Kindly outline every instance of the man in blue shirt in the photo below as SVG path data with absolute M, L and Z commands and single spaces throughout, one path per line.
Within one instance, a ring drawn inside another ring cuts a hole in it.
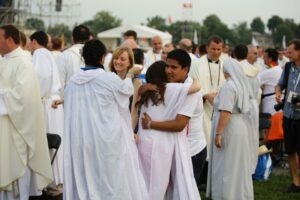
M 295 99 L 300 100 L 300 41 L 299 39 L 295 39 L 289 42 L 287 50 L 287 55 L 291 62 L 285 65 L 285 69 L 282 74 L 278 84 L 275 89 L 276 93 L 276 102 L 284 104 L 283 115 L 284 115 L 283 122 L 284 135 L 285 149 L 288 156 L 288 161 L 293 183 L 288 188 L 287 192 L 298 193 L 300 192 L 300 182 L 298 172 L 298 163 L 297 154 L 300 155 L 300 102 Z M 286 95 L 283 102 L 281 99 L 283 90 L 285 90 Z

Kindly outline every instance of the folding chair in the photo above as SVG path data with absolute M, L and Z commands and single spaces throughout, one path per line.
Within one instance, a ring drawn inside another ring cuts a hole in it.
M 58 150 L 60 146 L 61 142 L 61 137 L 59 135 L 50 133 L 47 133 L 48 148 L 51 149 L 55 149 L 55 151 L 53 155 L 51 160 L 51 164 L 53 164 L 55 158 Z

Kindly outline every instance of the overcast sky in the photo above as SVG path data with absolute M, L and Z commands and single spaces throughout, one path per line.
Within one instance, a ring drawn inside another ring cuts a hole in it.
M 266 23 L 269 18 L 274 15 L 278 15 L 283 18 L 290 18 L 294 19 L 296 23 L 300 23 L 300 0 L 86 0 L 81 1 L 80 10 L 80 16 L 79 22 L 91 19 L 98 11 L 105 10 L 110 11 L 112 15 L 116 16 L 122 19 L 123 25 L 128 24 L 137 24 L 146 23 L 147 17 L 152 17 L 158 15 L 166 18 L 170 15 L 173 21 L 185 19 L 184 14 L 189 14 L 192 19 L 201 23 L 205 17 L 211 14 L 216 14 L 223 22 L 231 27 L 235 24 L 246 21 L 250 24 L 253 18 L 259 16 Z M 183 8 L 183 3 L 192 3 L 193 7 L 192 12 L 184 11 Z

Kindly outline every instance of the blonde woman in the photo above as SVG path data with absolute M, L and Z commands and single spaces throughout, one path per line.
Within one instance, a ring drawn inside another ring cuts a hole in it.
M 117 74 L 121 79 L 125 78 L 127 73 L 135 64 L 134 55 L 132 49 L 128 47 L 118 47 L 113 53 L 111 61 L 109 65 L 109 70 Z M 129 106 L 131 113 L 132 127 L 134 130 L 137 124 L 138 116 L 138 109 L 134 106 L 138 99 L 138 90 L 141 85 L 142 85 L 142 81 L 139 78 L 135 77 L 133 79 L 134 93 L 132 97 L 130 98 L 130 102 Z M 142 67 L 141 65 L 141 69 L 142 71 Z

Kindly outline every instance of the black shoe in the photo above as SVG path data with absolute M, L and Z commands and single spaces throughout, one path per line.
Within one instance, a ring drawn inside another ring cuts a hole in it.
M 295 184 L 291 184 L 288 188 L 286 192 L 289 193 L 300 193 L 300 186 L 296 186 Z

